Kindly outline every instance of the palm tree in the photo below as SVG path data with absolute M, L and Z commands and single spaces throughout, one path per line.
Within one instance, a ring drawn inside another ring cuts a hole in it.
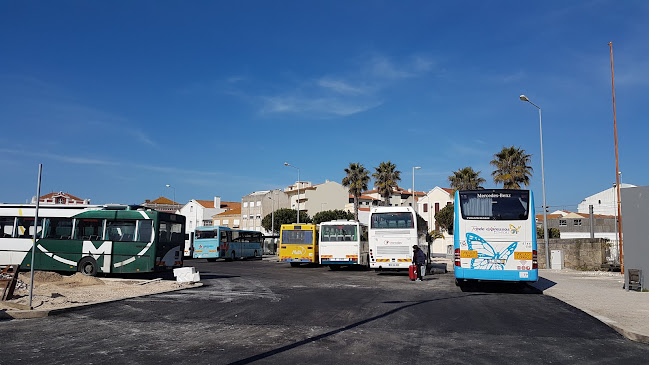
M 389 161 L 387 162 L 381 162 L 378 167 L 375 168 L 375 173 L 371 175 L 375 180 L 374 186 L 377 187 L 378 192 L 384 199 L 384 204 L 385 206 L 389 205 L 389 198 L 393 192 L 394 188 L 398 187 L 398 181 L 400 181 L 400 171 L 396 170 L 396 166 Z
M 495 183 L 503 183 L 505 189 L 521 189 L 521 184 L 528 187 L 533 169 L 529 164 L 531 163 L 531 155 L 525 153 L 525 150 L 513 146 L 509 147 L 505 147 L 498 153 L 494 154 L 494 159 L 489 163 L 497 168 L 492 174 Z
M 482 171 L 475 172 L 471 167 L 464 167 L 464 168 L 451 172 L 454 174 L 448 177 L 451 188 L 455 190 L 472 190 L 483 189 L 482 185 L 486 180 L 478 176 Z
M 369 181 L 370 181 L 369 172 L 361 163 L 350 163 L 348 168 L 344 169 L 346 175 L 342 181 L 342 185 L 349 188 L 349 192 L 354 198 L 354 216 L 356 221 L 358 221 L 358 211 L 359 199 L 362 192 L 367 190 Z

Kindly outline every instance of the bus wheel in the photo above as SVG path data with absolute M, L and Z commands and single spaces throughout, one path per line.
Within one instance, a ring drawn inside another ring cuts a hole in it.
M 329 265 L 330 270 L 332 271 L 336 271 L 341 267 L 338 265 Z
M 301 264 L 300 263 L 296 262 L 290 262 L 291 267 L 297 267 Z
M 231 260 L 233 261 L 237 260 L 236 259 L 235 251 L 232 251 L 231 256 Z
M 97 263 L 95 259 L 91 257 L 88 256 L 81 259 L 78 264 L 78 271 L 87 276 L 96 276 L 98 267 L 97 268 Z
M 258 254 L 258 252 L 256 249 L 254 252 L 254 257 L 260 259 L 262 259 L 262 256 Z

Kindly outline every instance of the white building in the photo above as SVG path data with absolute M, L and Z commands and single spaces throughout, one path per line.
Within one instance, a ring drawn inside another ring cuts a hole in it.
M 612 187 L 605 190 L 585 198 L 578 205 L 577 213 L 582 213 L 589 214 L 589 206 L 593 204 L 593 213 L 601 215 L 610 215 L 617 216 L 617 187 Z M 620 189 L 632 187 L 637 187 L 634 185 L 621 183 Z
M 452 254 L 453 250 L 453 235 L 450 235 L 447 231 L 440 228 L 436 222 L 434 217 L 440 210 L 446 206 L 454 203 L 454 199 L 453 190 L 448 188 L 443 188 L 436 186 L 417 201 L 416 212 L 428 223 L 429 231 L 439 231 L 444 235 L 444 239 L 435 239 L 432 244 L 432 253 L 435 255 L 445 255 Z
M 235 202 L 222 202 L 220 197 L 216 196 L 213 200 L 198 200 L 192 199 L 179 210 L 179 214 L 186 217 L 186 232 L 193 232 L 196 227 L 201 226 L 209 226 L 213 224 L 213 216 L 235 208 L 239 207 L 241 203 Z

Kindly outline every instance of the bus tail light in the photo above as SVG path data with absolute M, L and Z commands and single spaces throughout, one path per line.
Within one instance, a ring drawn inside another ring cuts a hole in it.
M 460 253 L 460 249 L 458 248 L 457 247 L 454 251 L 454 262 L 455 266 L 461 266 Z
M 538 250 L 533 250 L 532 253 L 532 269 L 538 269 L 537 251 Z

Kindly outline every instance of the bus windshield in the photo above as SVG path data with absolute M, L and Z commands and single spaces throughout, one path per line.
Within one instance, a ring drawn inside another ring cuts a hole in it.
M 485 191 L 463 191 L 459 192 L 462 218 L 469 220 L 527 220 L 529 213 L 529 192 L 512 190 L 495 192 Z
M 412 213 L 408 212 L 387 212 L 385 213 L 373 213 L 371 217 L 371 228 L 385 228 L 389 229 L 394 228 L 400 229 L 407 228 L 414 228 L 414 222 Z
M 313 231 L 305 230 L 284 230 L 282 233 L 282 244 L 313 244 Z

